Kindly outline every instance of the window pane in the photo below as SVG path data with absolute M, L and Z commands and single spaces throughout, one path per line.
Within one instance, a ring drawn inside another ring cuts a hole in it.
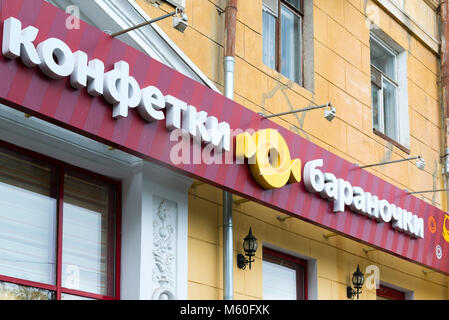
M 377 130 L 382 132 L 382 128 L 380 128 L 380 90 L 377 86 L 372 83 L 371 86 L 372 93 L 371 97 L 372 97 L 371 101 L 373 116 L 373 128 Z
M 0 282 L 0 300 L 55 300 L 55 292 L 50 291 L 38 288 L 23 286 L 15 284 L 3 282 Z
M 268 300 L 297 300 L 297 294 L 296 290 L 297 286 L 296 275 L 296 270 L 267 261 L 263 261 L 263 299 Z
M 384 116 L 384 122 L 385 134 L 392 139 L 397 140 L 397 128 L 398 130 L 397 121 L 397 114 L 396 91 L 396 87 L 388 81 L 384 79 L 383 84 L 383 94 Z
M 262 12 L 263 14 L 263 63 L 272 69 L 276 69 L 276 17 L 271 14 L 271 13 L 264 9 Z
M 301 17 L 292 12 L 283 5 L 281 8 L 281 61 L 280 72 L 287 77 L 299 84 L 302 84 L 302 55 L 301 32 L 302 28 L 301 26 L 302 22 Z
M 301 11 L 302 7 L 301 9 L 301 0 L 285 0 L 285 2 L 289 3 L 291 5 L 297 9 L 297 10 Z
M 65 175 L 64 180 L 63 234 L 62 283 L 63 287 L 99 294 L 113 296 L 114 290 L 115 220 L 114 193 L 112 187 L 90 178 L 70 173 Z
M 262 5 L 263 10 L 267 10 L 273 15 L 276 17 L 278 16 L 278 0 L 262 0 Z
M 79 296 L 67 294 L 68 293 L 62 293 L 61 296 L 61 300 L 95 300 L 95 299 Z
M 396 56 L 390 51 L 383 46 L 377 41 L 370 37 L 370 54 L 371 64 L 377 68 L 390 78 L 396 81 L 396 66 L 395 60 Z
M 55 284 L 56 240 L 56 176 L 54 168 L 44 163 L 8 150 L 0 148 L 0 274 L 8 276 L 48 284 Z

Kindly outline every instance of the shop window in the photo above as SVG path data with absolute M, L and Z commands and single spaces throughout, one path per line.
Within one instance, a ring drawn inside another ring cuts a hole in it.
M 389 43 L 374 33 L 371 33 L 370 41 L 371 81 L 371 100 L 373 120 L 373 131 L 387 140 L 404 150 L 408 152 L 409 142 L 408 106 L 407 89 L 406 52 L 389 39 Z
M 405 292 L 400 291 L 386 286 L 380 285 L 380 286 L 376 291 L 377 300 L 405 300 Z
M 101 299 L 105 298 L 113 299 L 118 297 L 116 278 L 117 262 L 117 219 L 120 184 L 106 178 L 10 145 L 3 142 L 0 147 L 0 299 L 36 299 L 41 300 L 66 298 L 71 297 Z
M 0 280 L 0 300 L 55 300 L 55 292 L 53 291 L 42 289 L 40 288 L 25 286 L 11 283 L 1 282 Z
M 303 29 L 304 13 L 303 0 L 263 0 L 262 14 L 263 28 L 263 62 L 269 67 L 276 70 L 300 85 L 303 85 Z
M 263 248 L 263 299 L 268 300 L 307 300 L 307 263 L 305 260 L 272 250 L 267 248 Z

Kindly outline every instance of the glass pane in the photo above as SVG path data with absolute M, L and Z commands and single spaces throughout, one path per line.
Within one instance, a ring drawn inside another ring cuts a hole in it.
M 396 87 L 388 81 L 384 79 L 383 84 L 383 95 L 384 117 L 384 125 L 385 135 L 397 141 L 397 133 L 398 129 L 397 124 L 397 114 L 396 91 Z
M 302 22 L 301 17 L 292 12 L 284 6 L 282 6 L 281 11 L 281 61 L 280 72 L 287 77 L 299 84 L 302 84 L 302 49 L 301 38 Z
M 95 300 L 95 299 L 79 296 L 67 294 L 68 293 L 62 293 L 61 296 L 61 300 Z
M 56 193 L 56 176 L 54 168 L 44 163 L 0 147 L 0 274 L 8 276 L 48 284 L 55 284 L 56 266 L 56 210 L 57 206 Z
M 274 16 L 266 10 L 263 10 L 263 63 L 272 69 L 276 69 L 276 17 Z
M 262 6 L 263 10 L 267 10 L 273 15 L 277 18 L 278 14 L 278 4 L 279 6 L 278 0 L 262 0 Z
M 379 125 L 380 123 L 379 118 L 380 120 L 380 90 L 377 86 L 372 83 L 371 88 L 372 92 L 371 93 L 372 97 L 371 101 L 373 116 L 373 128 L 379 131 L 383 131 L 382 130 Z
M 91 178 L 72 173 L 65 174 L 64 181 L 63 232 L 62 283 L 63 287 L 99 294 L 113 296 L 114 290 L 115 222 L 114 192 L 112 187 Z
M 266 261 L 263 261 L 263 299 L 268 300 L 297 300 L 297 293 L 296 270 L 274 263 Z
M 0 282 L 0 300 L 55 300 L 56 296 L 55 292 L 42 289 L 38 288 L 23 286 L 15 284 L 3 282 Z
M 378 43 L 377 41 L 370 37 L 370 56 L 371 64 L 377 68 L 390 78 L 396 81 L 396 61 L 395 63 L 396 56 L 390 51 L 383 46 Z
M 297 9 L 297 10 L 301 11 L 302 7 L 301 9 L 301 0 L 285 0 L 285 2 L 289 3 L 291 5 Z

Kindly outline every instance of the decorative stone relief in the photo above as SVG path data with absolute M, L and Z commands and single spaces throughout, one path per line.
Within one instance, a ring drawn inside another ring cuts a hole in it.
M 178 215 L 176 202 L 175 202 L 155 196 L 153 198 L 153 212 L 155 213 L 153 217 L 153 257 L 154 261 L 153 272 L 153 282 L 156 288 L 153 292 L 152 300 L 172 300 L 176 299 L 175 291 L 176 285 L 176 253 L 177 215 Z

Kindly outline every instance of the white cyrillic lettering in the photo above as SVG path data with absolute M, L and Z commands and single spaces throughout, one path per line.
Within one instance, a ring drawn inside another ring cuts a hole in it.
M 165 100 L 164 96 L 161 91 L 157 88 L 153 86 L 149 86 L 141 90 L 141 102 L 139 103 L 138 110 L 141 116 L 146 120 L 150 122 L 164 119 L 164 114 L 161 110 L 165 108 Z
M 352 187 L 350 183 L 342 179 L 338 179 L 337 181 L 338 190 L 337 197 L 334 201 L 334 206 L 333 211 L 336 212 L 344 212 L 345 210 L 345 205 L 349 206 L 352 202 L 353 198 L 353 191 Z
M 17 19 L 12 17 L 5 20 L 3 30 L 2 53 L 4 56 L 10 59 L 14 59 L 21 57 L 22 62 L 28 67 L 34 67 L 42 62 L 41 61 L 35 47 L 32 42 L 36 39 L 39 31 L 37 28 L 30 26 L 22 30 L 22 23 Z
M 368 192 L 365 193 L 366 208 L 366 212 L 365 212 L 368 216 L 377 220 L 378 218 L 379 220 L 379 204 L 378 197 L 374 195 L 370 195 L 372 194 Z
M 321 159 L 311 161 L 307 162 L 304 168 L 304 182 L 306 189 L 310 192 L 319 192 L 323 191 L 324 187 L 324 176 L 322 172 L 315 167 L 321 167 L 323 164 L 323 160 Z
M 166 95 L 165 98 L 167 112 L 166 115 L 166 128 L 171 131 L 177 129 L 181 129 L 181 112 L 182 110 L 186 110 L 187 106 L 187 104 L 183 101 L 176 98 L 170 95 Z
M 128 116 L 128 108 L 134 108 L 138 106 L 141 100 L 141 93 L 140 88 L 135 78 L 129 75 L 129 64 L 124 61 L 119 61 L 114 64 L 114 69 L 108 72 L 104 76 L 104 96 L 107 101 L 113 105 L 113 111 L 112 116 L 116 119 Z
M 325 183 L 323 191 L 320 192 L 321 197 L 322 197 L 329 200 L 333 200 L 337 199 L 338 195 L 338 192 L 337 179 L 334 174 L 330 173 L 324 173 L 324 181 Z
M 104 63 L 98 59 L 94 59 L 88 62 L 88 57 L 86 53 L 82 51 L 77 51 L 73 54 L 75 62 L 75 66 L 70 78 L 71 84 L 73 88 L 80 89 L 87 86 L 87 92 L 92 96 L 98 96 L 103 94 L 104 76 Z
M 210 138 L 211 144 L 219 149 L 223 149 L 230 152 L 231 137 L 231 133 L 230 126 L 227 122 L 223 122 L 219 123 L 216 117 L 211 116 L 206 119 L 206 128 Z
M 397 208 L 394 204 L 390 204 L 391 214 L 393 222 L 393 228 L 398 230 L 402 230 L 402 209 L 398 207 Z
M 354 212 L 361 213 L 366 211 L 366 206 L 365 193 L 363 189 L 359 187 L 353 187 L 353 200 L 351 204 L 350 205 L 350 209 L 354 211 Z
M 403 219 L 403 231 L 407 233 L 408 234 L 413 235 L 414 233 L 414 226 L 413 217 L 412 213 L 407 211 L 408 210 L 404 210 L 402 211 Z
M 56 38 L 49 38 L 38 45 L 36 49 L 41 60 L 39 67 L 47 76 L 53 79 L 61 79 L 70 75 L 74 70 L 74 66 L 75 64 L 73 54 L 69 47 L 62 41 Z
M 307 162 L 304 168 L 304 183 L 307 190 L 313 193 L 319 193 L 322 198 L 334 201 L 333 212 L 345 212 L 345 206 L 349 206 L 350 210 L 376 220 L 378 222 L 391 223 L 393 228 L 416 238 L 424 238 L 424 220 L 413 214 L 390 203 L 386 200 L 380 200 L 377 196 L 365 191 L 359 187 L 352 187 L 351 184 L 343 179 L 337 179 L 333 173 L 324 172 L 316 168 L 323 166 L 323 159 L 319 159 Z
M 418 238 L 424 238 L 424 220 L 415 215 L 413 215 L 414 229 L 414 236 Z
M 182 128 L 190 133 L 190 135 L 194 138 L 199 142 L 202 141 L 206 143 L 210 142 L 210 138 L 205 126 L 205 123 L 207 119 L 207 113 L 204 111 L 197 112 L 196 108 L 194 106 L 188 105 L 186 109 L 182 114 Z
M 379 215 L 380 217 L 379 222 L 381 222 L 382 221 L 387 223 L 391 221 L 392 217 L 392 214 L 390 204 L 385 200 L 380 200 L 379 203 Z

